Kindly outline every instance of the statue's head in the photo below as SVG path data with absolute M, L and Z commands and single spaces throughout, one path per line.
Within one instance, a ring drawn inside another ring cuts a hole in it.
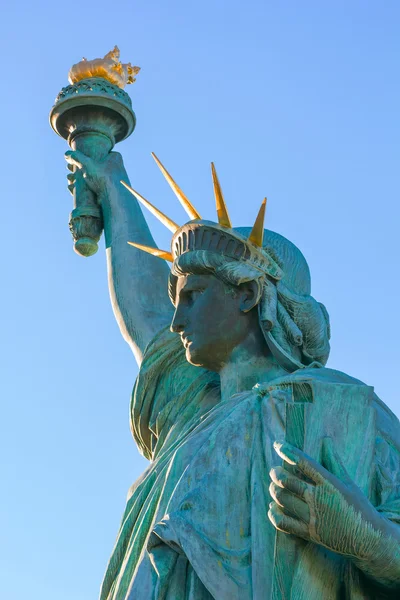
M 193 220 L 180 228 L 130 187 L 135 196 L 143 203 L 173 231 L 171 252 L 148 248 L 137 244 L 133 245 L 172 262 L 169 284 L 169 295 L 175 307 L 171 330 L 181 335 L 189 362 L 217 371 L 227 361 L 234 350 L 250 335 L 260 337 L 281 366 L 289 372 L 316 362 L 325 365 L 329 355 L 329 319 L 326 309 L 311 296 L 311 281 L 307 262 L 297 247 L 284 237 L 264 228 L 265 200 L 262 205 L 253 228 L 232 228 L 214 166 L 212 168 L 219 223 L 203 220 L 158 160 L 156 160 L 167 180 Z

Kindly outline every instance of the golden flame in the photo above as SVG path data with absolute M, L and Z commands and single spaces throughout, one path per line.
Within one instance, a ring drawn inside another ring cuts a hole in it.
M 136 80 L 134 76 L 140 71 L 140 67 L 132 66 L 131 63 L 122 64 L 120 61 L 120 53 L 119 49 L 116 45 L 113 49 L 102 58 L 98 58 L 91 60 L 84 58 L 78 63 L 73 65 L 69 72 L 68 79 L 71 84 L 76 83 L 83 79 L 94 77 L 106 79 L 106 80 L 122 89 L 128 84 L 132 84 Z

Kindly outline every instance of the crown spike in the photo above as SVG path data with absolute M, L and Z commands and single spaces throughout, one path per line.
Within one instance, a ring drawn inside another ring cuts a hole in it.
M 128 244 L 139 249 L 159 258 L 166 260 L 172 263 L 174 260 L 172 254 L 169 252 L 155 248 L 131 242 L 128 242 Z
M 130 186 L 125 182 L 121 180 L 121 184 L 133 194 L 137 199 L 139 201 L 164 225 L 174 233 L 179 229 L 179 225 L 178 225 L 148 201 Z
M 228 228 L 232 228 L 232 224 L 227 210 L 222 191 L 218 178 L 215 167 L 213 161 L 211 164 L 212 175 L 216 205 L 216 208 L 218 217 L 218 221 L 221 226 Z
M 191 219 L 201 219 L 200 215 L 185 195 L 159 160 L 156 155 L 152 152 L 152 156 L 160 169 L 162 173 L 185 210 Z
M 264 198 L 255 222 L 251 232 L 248 238 L 248 240 L 258 247 L 262 247 L 263 242 L 264 228 L 264 224 L 266 205 L 267 200 L 268 199 Z

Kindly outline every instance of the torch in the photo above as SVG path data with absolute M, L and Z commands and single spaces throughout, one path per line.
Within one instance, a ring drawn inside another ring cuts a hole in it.
M 140 69 L 129 64 L 122 64 L 119 59 L 120 54 L 117 46 L 103 58 L 91 60 L 84 59 L 72 67 L 69 73 L 69 85 L 61 90 L 50 113 L 50 123 L 54 131 L 66 140 L 72 150 L 79 150 L 91 158 L 98 161 L 104 159 L 117 142 L 124 140 L 133 132 L 136 122 L 130 97 L 124 90 L 125 85 L 135 81 L 134 77 Z M 70 216 L 69 225 L 74 242 L 74 249 L 80 256 L 90 256 L 97 252 L 98 244 L 103 228 L 102 213 L 95 194 L 86 186 L 84 179 L 77 179 L 73 194 L 74 204 Z

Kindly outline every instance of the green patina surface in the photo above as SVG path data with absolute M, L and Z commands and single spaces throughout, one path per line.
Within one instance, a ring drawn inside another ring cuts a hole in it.
M 72 168 L 68 184 L 76 202 L 71 221 L 74 238 L 84 255 L 92 254 L 104 226 L 111 301 L 124 339 L 130 344 L 140 368 L 131 403 L 131 430 L 139 449 L 151 464 L 129 492 L 125 512 L 101 590 L 101 600 L 128 600 L 277 599 L 399 598 L 400 589 L 400 423 L 369 386 L 342 373 L 328 369 L 330 327 L 327 309 L 312 297 L 310 275 L 306 261 L 298 249 L 282 236 L 265 229 L 262 248 L 255 248 L 249 240 L 250 228 L 233 229 L 201 220 L 192 221 L 174 235 L 174 262 L 171 271 L 164 261 L 127 245 L 127 240 L 147 246 L 156 246 L 137 202 L 119 182 L 130 183 L 120 155 L 111 151 L 115 142 L 131 133 L 135 120 L 125 93 L 112 97 L 109 84 L 87 80 L 77 94 L 72 85 L 61 93 L 51 115 L 54 129 L 69 140 L 72 150 L 66 156 Z M 246 250 L 236 257 L 232 247 L 236 242 Z M 262 265 L 278 265 L 279 278 Z
M 113 148 L 115 143 L 127 138 L 135 130 L 136 118 L 132 108 L 132 103 L 128 94 L 118 87 L 101 78 L 87 78 L 62 89 L 57 96 L 50 114 L 50 123 L 55 132 L 67 140 L 72 150 L 78 150 L 95 160 L 102 160 Z M 82 256 L 90 256 L 97 252 L 98 244 L 103 228 L 103 218 L 94 193 L 79 181 L 73 188 L 74 205 L 69 224 L 74 241 L 74 250 Z

